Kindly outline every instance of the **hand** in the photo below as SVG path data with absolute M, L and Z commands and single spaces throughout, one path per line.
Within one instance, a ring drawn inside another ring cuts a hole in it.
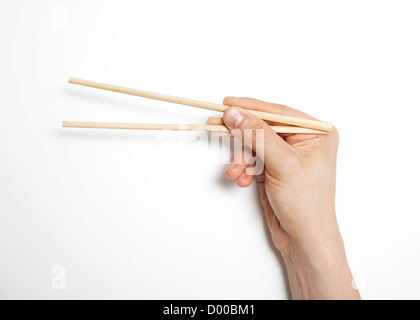
M 360 298 L 357 290 L 352 288 L 352 280 L 335 214 L 336 157 L 339 141 L 338 131 L 334 128 L 329 135 L 290 134 L 278 135 L 270 128 L 269 124 L 243 110 L 249 109 L 316 120 L 306 114 L 285 106 L 261 101 L 249 98 L 226 97 L 224 101 L 224 105 L 240 107 L 226 109 L 223 120 L 234 136 L 240 138 L 246 147 L 250 148 L 264 160 L 264 172 L 256 178 L 268 225 L 275 245 L 281 252 L 286 264 L 293 297 L 299 299 L 309 298 L 322 299 Z M 237 164 L 231 162 L 224 173 L 228 179 L 237 180 L 237 184 L 242 187 L 250 186 L 254 177 L 246 174 L 246 169 L 251 166 L 245 163 Z M 243 140 L 245 129 L 252 129 L 252 143 Z M 256 139 L 256 129 L 264 129 L 264 139 Z M 263 144 L 264 154 L 259 154 L 259 144 Z

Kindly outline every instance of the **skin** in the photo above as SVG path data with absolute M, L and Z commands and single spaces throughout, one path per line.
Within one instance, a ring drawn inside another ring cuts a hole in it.
M 244 172 L 249 165 L 245 163 L 236 164 L 232 162 L 226 167 L 225 176 L 230 180 L 235 180 L 239 187 L 249 187 L 254 178 L 257 182 L 261 201 L 274 244 L 281 253 L 286 265 L 293 299 L 361 299 L 358 290 L 353 288 L 353 279 L 347 261 L 343 242 L 336 219 L 335 205 L 336 159 L 339 140 L 339 136 L 335 127 L 329 135 L 290 134 L 278 135 L 270 128 L 269 124 L 245 111 L 249 109 L 316 120 L 303 112 L 281 105 L 248 98 L 226 97 L 223 103 L 231 107 L 225 111 L 223 121 L 236 138 L 242 139 L 245 128 L 253 131 L 252 145 L 246 145 L 240 157 L 244 157 L 251 149 L 255 152 L 259 143 L 264 143 L 264 154 L 259 156 L 264 159 L 264 172 L 257 176 L 248 175 Z M 264 129 L 264 141 L 255 140 L 255 129 Z M 207 122 L 211 124 L 221 120 L 212 118 Z

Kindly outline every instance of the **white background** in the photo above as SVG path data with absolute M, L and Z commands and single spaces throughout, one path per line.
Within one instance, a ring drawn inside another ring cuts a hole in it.
M 213 149 L 203 140 L 182 144 L 173 139 L 177 133 L 67 129 L 60 128 L 62 120 L 185 123 L 200 123 L 219 113 L 69 85 L 66 79 L 71 76 L 219 103 L 225 95 L 248 96 L 289 105 L 336 125 L 341 135 L 338 169 L 337 213 L 352 269 L 365 299 L 420 298 L 419 168 L 420 48 L 420 2 L 404 0 L 309 1 L 295 0 L 225 1 L 171 0 L 135 1 L 60 1 L 0 0 L 0 298 L 153 298 L 289 299 L 284 267 L 270 244 L 255 187 L 240 189 L 224 179 L 223 149 Z M 54 290 L 53 266 L 64 266 L 66 273 L 66 290 Z

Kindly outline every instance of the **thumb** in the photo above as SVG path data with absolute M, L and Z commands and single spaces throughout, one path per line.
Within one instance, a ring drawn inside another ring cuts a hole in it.
M 289 167 L 286 162 L 295 160 L 296 156 L 291 146 L 285 142 L 282 138 L 277 135 L 268 124 L 259 118 L 249 113 L 241 108 L 231 107 L 225 110 L 223 120 L 225 124 L 229 129 L 235 138 L 240 139 L 244 145 L 253 149 L 264 162 L 266 169 L 276 171 L 281 171 L 281 169 Z

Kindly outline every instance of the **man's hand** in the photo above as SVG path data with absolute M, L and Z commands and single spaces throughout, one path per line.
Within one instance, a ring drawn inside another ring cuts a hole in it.
M 296 117 L 317 120 L 304 113 L 282 105 L 265 102 L 249 98 L 226 97 L 223 103 L 231 107 L 225 111 L 223 120 L 234 136 L 241 139 L 244 145 L 258 154 L 259 149 L 257 144 L 263 144 L 264 154 L 259 154 L 260 158 L 264 159 L 264 172 L 256 178 L 268 225 L 275 245 L 281 252 L 286 264 L 293 297 L 299 299 L 360 299 L 359 292 L 352 287 L 352 276 L 349 269 L 335 214 L 336 157 L 339 141 L 338 131 L 334 128 L 329 135 L 290 134 L 278 135 L 270 128 L 269 124 L 247 112 L 243 109 L 256 110 Z M 235 180 L 240 187 L 248 187 L 252 182 L 254 176 L 246 174 L 246 169 L 251 166 L 245 163 L 236 164 L 232 162 L 226 169 L 225 174 L 228 179 Z M 248 129 L 252 130 L 252 141 L 244 141 L 244 131 Z M 263 139 L 256 139 L 256 129 L 264 129 Z

